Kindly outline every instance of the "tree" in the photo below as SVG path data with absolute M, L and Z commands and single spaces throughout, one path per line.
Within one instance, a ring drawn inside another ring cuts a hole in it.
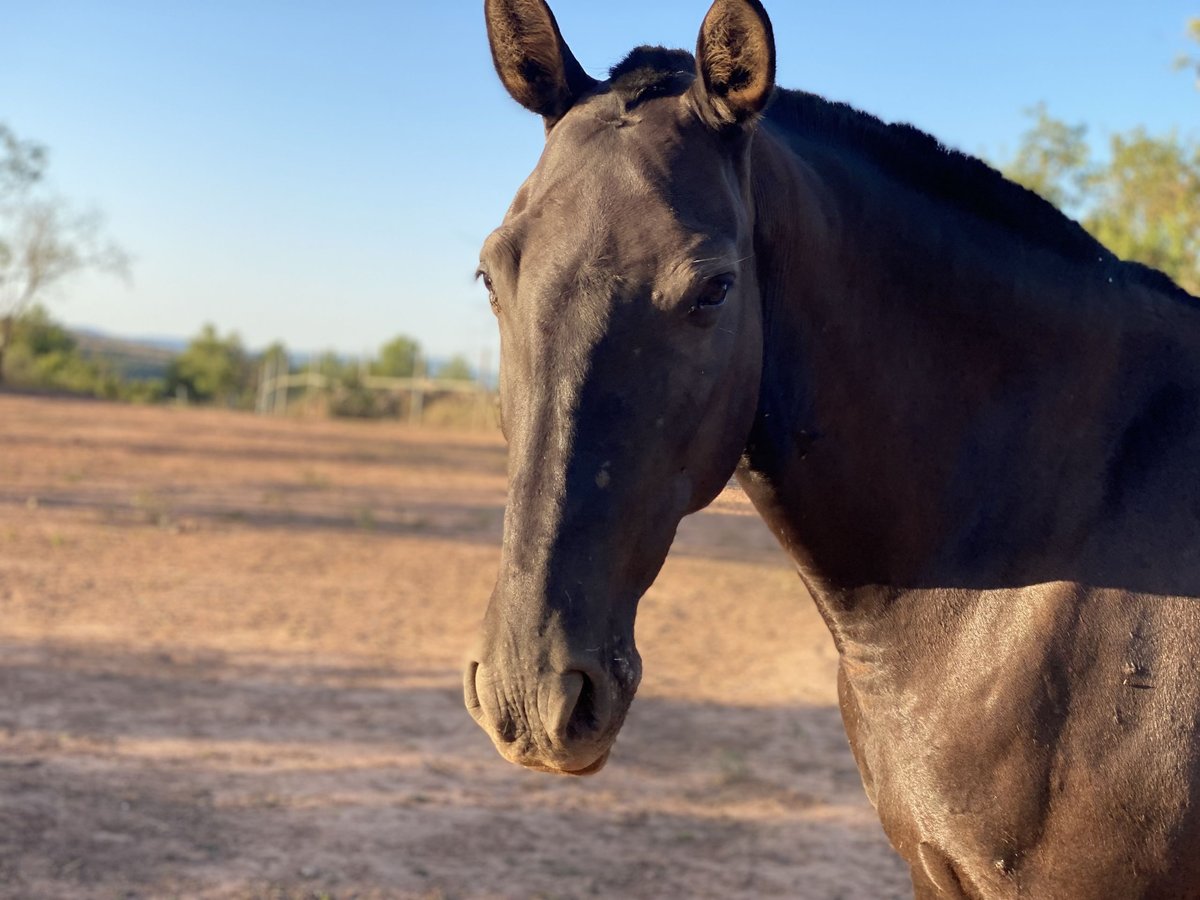
M 50 289 L 76 274 L 89 269 L 123 275 L 128 273 L 128 257 L 119 247 L 105 237 L 102 217 L 95 211 L 77 212 L 63 200 L 41 190 L 47 163 L 45 148 L 38 144 L 18 139 L 9 128 L 0 124 L 0 382 L 3 378 L 4 354 L 12 339 L 14 322 Z
M 43 178 L 46 163 L 46 151 L 44 147 L 33 142 L 20 140 L 8 127 L 0 122 L 0 198 L 11 202 L 13 198 L 25 192 Z
M 77 340 L 68 330 L 52 319 L 44 307 L 35 303 L 13 324 L 7 358 L 10 379 L 27 386 L 109 398 L 153 399 L 157 392 L 156 386 L 144 383 L 137 386 L 125 385 L 105 360 L 91 358 L 80 352 Z
M 51 318 L 44 306 L 34 304 L 14 327 L 14 341 L 26 345 L 33 356 L 40 356 L 52 353 L 73 353 L 77 347 L 77 342 L 74 336 Z
M 1196 87 L 1200 90 L 1200 55 L 1196 55 L 1199 51 L 1193 51 L 1193 53 L 1181 55 L 1176 62 L 1177 67 L 1181 69 L 1189 69 L 1194 71 L 1196 76 Z M 1188 36 L 1193 41 L 1200 45 L 1200 17 L 1190 19 L 1188 26 Z
M 381 347 L 379 357 L 370 367 L 371 373 L 380 376 L 401 378 L 412 377 L 415 373 L 420 351 L 419 343 L 406 335 L 399 335 Z
M 286 347 L 281 341 L 275 341 L 260 353 L 256 361 L 256 367 L 260 373 L 269 372 L 273 377 L 286 376 L 290 371 L 290 356 Z
M 472 380 L 474 375 L 470 364 L 464 356 L 456 355 L 439 367 L 437 374 L 438 379 L 455 380 Z
M 251 363 L 238 336 L 233 332 L 223 339 L 212 324 L 206 324 L 183 352 L 172 361 L 167 376 L 168 392 L 173 393 L 182 385 L 192 399 L 213 401 L 232 406 L 245 404 L 250 397 L 253 376 Z
M 343 358 L 334 351 L 330 350 L 323 353 L 310 363 L 310 367 L 317 373 L 334 382 L 338 382 L 344 379 L 351 368 Z
M 1200 295 L 1200 142 L 1186 142 L 1176 134 L 1155 138 L 1139 128 L 1125 135 L 1114 135 L 1110 141 L 1110 157 L 1092 180 L 1093 207 L 1084 215 L 1083 224 L 1093 235 L 1122 258 L 1137 260 L 1165 272 L 1189 292 Z
M 1023 133 L 1016 155 L 1004 168 L 1006 176 L 1033 190 L 1052 203 L 1065 210 L 1078 206 L 1084 198 L 1091 173 L 1090 151 L 1086 141 L 1087 126 L 1081 124 L 1071 125 L 1051 117 L 1043 102 L 1025 112 L 1035 122 Z
M 1157 137 L 1140 128 L 1110 137 L 1107 156 L 1096 159 L 1087 141 L 1087 128 L 1083 125 L 1069 125 L 1050 116 L 1043 105 L 1029 111 L 1035 122 L 1023 136 L 1016 156 L 1002 169 L 1007 176 L 1039 193 L 1077 219 L 1096 238 L 1121 258 L 1138 261 L 1162 270 L 1188 291 L 1200 295 L 1200 143 L 1173 133 Z
M 285 344 L 280 341 L 275 341 L 264 349 L 259 355 L 259 364 L 265 364 L 269 363 L 278 366 L 281 370 L 286 372 L 290 366 L 290 357 Z

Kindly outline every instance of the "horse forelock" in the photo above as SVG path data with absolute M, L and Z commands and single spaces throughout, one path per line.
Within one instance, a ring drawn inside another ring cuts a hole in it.
M 655 46 L 639 46 L 610 69 L 607 90 L 615 94 L 626 111 L 649 99 L 668 96 L 678 96 L 689 88 L 695 77 L 695 61 L 693 55 L 686 51 Z

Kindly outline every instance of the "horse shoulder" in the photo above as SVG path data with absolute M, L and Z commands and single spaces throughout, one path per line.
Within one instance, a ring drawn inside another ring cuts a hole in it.
M 839 684 L 843 713 L 855 756 L 890 839 L 921 875 L 953 896 L 956 882 L 964 895 L 1004 896 L 1019 889 L 1040 896 L 1142 895 L 1156 885 L 1184 884 L 1200 856 L 1200 773 L 1196 753 L 1200 715 L 1200 682 L 1191 663 L 1200 640 L 1200 609 L 1195 601 L 1061 583 L 998 591 L 961 592 L 931 591 L 890 598 L 892 625 L 920 634 L 900 653 L 884 652 L 861 634 L 845 634 Z

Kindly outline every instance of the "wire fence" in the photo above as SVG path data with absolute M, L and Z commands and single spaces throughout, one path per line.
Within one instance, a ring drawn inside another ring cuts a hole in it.
M 377 418 L 397 418 L 415 425 L 432 424 L 487 428 L 496 426 L 496 392 L 483 378 L 451 379 L 427 376 L 424 360 L 418 360 L 412 377 L 390 377 L 370 374 L 365 364 L 334 377 L 318 371 L 314 362 L 304 371 L 292 371 L 288 360 L 282 357 L 270 357 L 262 364 L 255 407 L 258 414 L 279 416 L 302 413 L 322 413 Z

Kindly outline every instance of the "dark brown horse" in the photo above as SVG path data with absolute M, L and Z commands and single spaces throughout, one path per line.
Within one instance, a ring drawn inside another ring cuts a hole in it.
M 681 518 L 706 506 L 734 473 L 793 560 L 824 615 L 839 650 L 841 711 L 866 788 L 921 897 L 1131 898 L 1200 896 L 1200 304 L 1157 272 L 1120 261 L 1042 200 L 910 127 L 889 125 L 807 94 L 774 89 L 774 35 L 758 0 L 716 0 L 703 22 L 696 54 L 640 47 L 599 83 L 581 70 L 542 0 L 487 0 L 487 25 L 497 72 L 513 97 L 545 119 L 544 154 L 482 250 L 481 269 L 502 334 L 502 417 L 510 448 L 510 485 L 501 567 L 465 690 L 467 706 L 509 761 L 577 775 L 603 767 L 640 679 L 633 627 L 637 602 L 659 572 Z

